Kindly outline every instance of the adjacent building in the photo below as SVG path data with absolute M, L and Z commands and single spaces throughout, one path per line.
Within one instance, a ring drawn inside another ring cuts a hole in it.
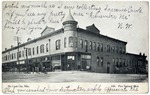
M 56 29 L 50 27 L 46 27 L 42 32 L 41 37 L 31 40 L 30 38 L 26 43 L 20 44 L 18 42 L 18 46 L 12 47 L 10 49 L 6 49 L 2 53 L 2 70 L 5 71 L 53 71 L 57 69 L 64 71 L 73 70 L 78 70 L 95 72 L 102 73 L 138 73 L 136 74 L 146 73 L 146 66 L 147 62 L 145 54 L 141 54 L 141 52 L 138 56 L 137 54 L 126 53 L 126 46 L 127 42 L 123 41 L 117 39 L 102 35 L 93 23 L 91 26 L 87 26 L 86 29 L 78 28 L 77 26 L 78 22 L 74 20 L 70 12 L 67 18 L 66 16 L 66 20 L 62 23 L 64 27 L 57 30 L 54 30 Z

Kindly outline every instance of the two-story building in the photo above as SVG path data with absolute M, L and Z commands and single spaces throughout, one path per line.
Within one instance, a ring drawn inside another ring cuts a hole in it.
M 126 53 L 126 46 L 127 42 L 116 39 L 106 36 L 102 35 L 93 23 L 91 26 L 87 26 L 86 29 L 78 28 L 77 26 L 78 22 L 74 20 L 70 12 L 67 18 L 66 16 L 66 20 L 61 24 L 63 24 L 63 28 L 57 30 L 53 29 L 55 28 L 47 27 L 42 31 L 41 35 L 42 36 L 32 40 L 29 39 L 28 42 L 22 44 L 18 44 L 18 46 L 12 47 L 10 49 L 6 49 L 2 53 L 2 67 L 3 71 L 42 71 L 44 70 L 51 71 L 55 69 L 59 69 L 63 71 L 72 70 L 82 70 L 103 73 L 145 73 L 146 71 L 146 63 L 147 63 L 145 54 L 141 54 L 137 55 L 137 54 Z

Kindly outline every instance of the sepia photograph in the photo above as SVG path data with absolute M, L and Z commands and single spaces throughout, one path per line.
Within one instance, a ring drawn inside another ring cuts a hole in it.
M 149 1 L 138 2 L 140 1 L 3 1 L 2 4 L 2 72 L 2 92 L 5 93 L 94 93 L 148 93 L 148 73 L 149 51 L 148 43 L 149 37 Z

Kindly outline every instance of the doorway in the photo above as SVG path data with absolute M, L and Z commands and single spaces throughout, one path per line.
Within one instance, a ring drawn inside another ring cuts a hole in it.
M 111 63 L 107 62 L 107 73 L 110 73 L 110 64 Z

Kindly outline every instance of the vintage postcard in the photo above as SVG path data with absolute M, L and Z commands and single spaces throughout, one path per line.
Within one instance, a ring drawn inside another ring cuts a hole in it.
M 2 66 L 2 93 L 63 93 L 61 94 L 69 93 L 71 94 L 76 93 L 86 93 L 90 94 L 107 93 L 148 93 L 148 69 L 149 55 L 148 51 L 149 27 L 149 2 L 145 1 L 137 2 L 139 1 L 3 1 L 2 6 Z

